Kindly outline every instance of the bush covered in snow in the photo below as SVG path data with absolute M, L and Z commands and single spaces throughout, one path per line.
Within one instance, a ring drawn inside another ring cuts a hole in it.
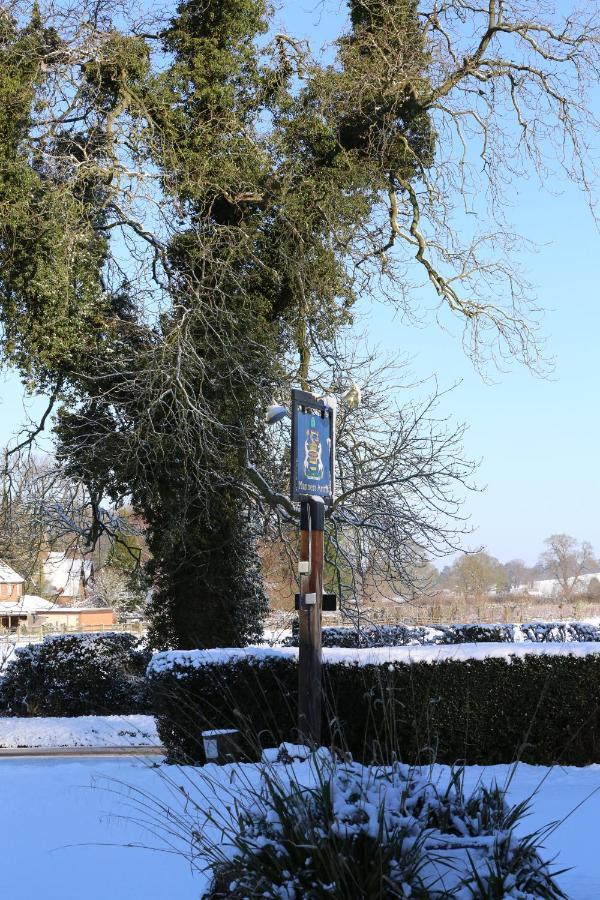
M 509 808 L 500 789 L 481 786 L 470 796 L 464 794 L 460 770 L 452 774 L 447 784 L 431 783 L 430 774 L 398 764 L 387 767 L 366 767 L 351 761 L 339 761 L 323 750 L 308 756 L 309 766 L 265 765 L 259 786 L 250 790 L 238 807 L 233 821 L 222 825 L 218 842 L 200 827 L 195 836 L 200 855 L 207 859 L 214 875 L 205 899 L 262 897 L 298 900 L 324 898 L 375 900 L 410 897 L 421 898 L 560 898 L 564 896 L 536 848 L 543 835 L 516 834 L 516 827 L 527 811 L 525 804 Z
M 440 762 L 452 764 L 458 760 L 479 764 L 509 763 L 518 757 L 529 763 L 583 765 L 600 762 L 600 652 L 579 652 L 581 644 L 571 654 L 527 651 L 522 643 L 503 655 L 474 658 L 452 658 L 446 647 L 430 652 L 424 661 L 410 661 L 402 650 L 402 660 L 380 651 L 326 651 L 324 667 L 323 741 L 347 749 L 359 760 L 389 759 L 400 749 L 403 761 L 413 763 Z M 157 655 L 149 669 L 153 708 L 158 717 L 158 731 L 171 760 L 204 762 L 201 731 L 213 728 L 239 728 L 246 737 L 249 758 L 258 744 L 269 745 L 296 738 L 297 666 L 294 650 L 261 650 L 251 651 L 191 651 Z M 368 655 L 359 665 L 357 654 Z
M 486 624 L 474 623 L 472 624 L 458 624 L 447 626 L 437 626 L 435 630 L 439 633 L 432 643 L 445 644 L 505 642 L 514 642 L 516 626 L 505 624 Z
M 535 622 L 533 623 L 525 623 L 520 626 L 514 626 L 520 628 L 523 639 L 528 641 L 543 642 L 600 642 L 600 626 L 585 622 L 549 622 L 543 623 Z
M 148 696 L 144 674 L 150 654 L 143 649 L 139 640 L 128 633 L 103 633 L 99 634 L 79 634 L 48 637 L 41 643 L 17 648 L 4 670 L 0 683 L 0 712 L 5 715 L 26 716 L 72 716 L 102 714 L 125 714 L 148 711 Z
M 525 641 L 548 642 L 600 642 L 600 626 L 585 622 L 536 622 L 519 624 L 486 624 L 474 623 L 427 626 L 391 625 L 372 625 L 363 627 L 358 631 L 352 627 L 324 627 L 322 634 L 323 647 L 340 647 L 344 648 L 423 645 L 446 645 L 475 642 L 479 643 L 498 642 L 515 643 Z M 298 647 L 298 625 L 295 621 L 292 636 L 282 641 L 285 646 Z

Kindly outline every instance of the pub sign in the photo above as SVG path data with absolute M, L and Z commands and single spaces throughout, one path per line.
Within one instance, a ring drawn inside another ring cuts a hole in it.
M 334 472 L 335 410 L 322 399 L 304 391 L 292 390 L 292 437 L 291 460 L 291 499 L 295 501 L 306 499 L 311 496 L 322 498 L 325 503 L 332 504 L 334 495 Z

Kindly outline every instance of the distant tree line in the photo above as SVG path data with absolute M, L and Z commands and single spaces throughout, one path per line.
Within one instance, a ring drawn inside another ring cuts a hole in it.
M 600 600 L 600 579 L 583 579 L 590 574 L 600 572 L 600 561 L 595 555 L 591 542 L 578 540 L 572 536 L 562 533 L 549 536 L 544 542 L 544 549 L 534 565 L 528 566 L 523 559 L 512 559 L 503 563 L 484 549 L 474 552 L 461 554 L 440 572 L 436 584 L 437 588 L 450 590 L 468 599 L 482 598 L 492 592 L 501 595 L 525 593 L 533 589 L 535 581 L 554 580 L 557 584 L 547 592 L 568 600 L 576 594 L 586 594 L 591 599 Z

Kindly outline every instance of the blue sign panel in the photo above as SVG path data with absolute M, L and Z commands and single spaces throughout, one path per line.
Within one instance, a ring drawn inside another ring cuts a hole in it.
M 292 499 L 296 500 L 308 496 L 322 497 L 327 503 L 333 500 L 333 411 L 322 402 L 312 398 L 313 405 L 309 405 L 311 395 L 301 394 L 302 398 L 309 396 L 308 402 L 303 403 L 295 395 L 293 399 L 292 456 Z

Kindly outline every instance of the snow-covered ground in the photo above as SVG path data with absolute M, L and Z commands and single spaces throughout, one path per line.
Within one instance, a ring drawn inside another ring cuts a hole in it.
M 192 874 L 184 858 L 125 846 L 134 843 L 156 845 L 156 840 L 144 828 L 121 822 L 119 815 L 133 815 L 113 792 L 119 789 L 117 782 L 137 787 L 165 797 L 165 785 L 150 764 L 128 759 L 96 760 L 0 760 L 0 838 L 5 864 L 0 883 L 2 896 L 15 900 L 108 900 L 198 900 L 200 883 Z
M 49 717 L 20 718 L 16 717 L 0 717 L 0 748 L 18 748 L 103 747 L 131 747 L 160 745 L 160 740 L 157 733 L 154 718 L 146 715 L 131 715 L 129 716 L 111 716 Z
M 13 900 L 82 900 L 106 900 L 107 896 L 118 900 L 198 900 L 206 883 L 204 876 L 193 873 L 184 855 L 187 849 L 184 836 L 167 847 L 140 822 L 140 811 L 130 805 L 137 798 L 145 797 L 183 813 L 192 794 L 204 809 L 220 810 L 234 792 L 257 779 L 257 767 L 252 765 L 182 769 L 130 759 L 98 760 L 0 760 L 0 845 L 3 851 L 2 895 Z M 600 817 L 600 767 L 549 769 L 522 765 L 516 770 L 508 791 L 508 800 L 513 802 L 533 795 L 533 810 L 524 827 L 532 831 L 552 821 L 565 819 L 546 839 L 546 857 L 557 856 L 555 868 L 572 867 L 558 881 L 572 900 L 591 900 L 600 897 L 600 855 L 597 823 Z M 478 780 L 506 782 L 512 770 L 507 765 L 487 768 L 470 767 L 466 773 L 467 788 L 475 786 Z M 126 846 L 134 844 L 157 846 L 181 852 L 164 853 Z
M 518 766 L 508 788 L 507 799 L 512 803 L 531 797 L 531 813 L 522 825 L 528 833 L 555 821 L 556 827 L 545 839 L 542 855 L 545 859 L 556 859 L 552 870 L 569 869 L 556 880 L 568 896 L 574 900 L 596 900 L 600 895 L 600 849 L 597 826 L 600 815 L 600 764 L 581 768 L 571 767 L 548 769 L 544 767 L 524 765 Z M 501 785 L 509 780 L 512 769 L 508 766 L 481 767 L 471 766 L 466 769 L 465 788 L 476 786 L 478 779 L 495 780 Z

